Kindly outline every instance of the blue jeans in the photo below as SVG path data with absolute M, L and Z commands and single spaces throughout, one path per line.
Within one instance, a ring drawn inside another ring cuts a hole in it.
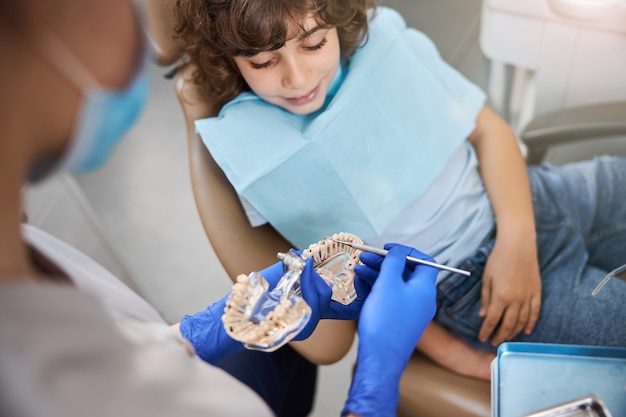
M 536 327 L 530 335 L 521 333 L 511 341 L 613 346 L 626 346 L 626 308 L 622 303 L 626 302 L 626 282 L 614 278 L 593 298 L 591 292 L 609 271 L 626 263 L 626 157 L 599 157 L 592 160 L 557 167 L 551 164 L 529 167 L 537 234 L 538 257 L 542 283 L 542 308 Z M 487 259 L 494 245 L 496 231 L 493 238 L 477 250 L 462 266 L 472 272 L 471 278 L 454 274 L 439 284 L 437 321 L 450 331 L 477 349 L 496 349 L 489 344 L 478 342 L 477 335 L 483 321 L 479 316 L 482 274 Z

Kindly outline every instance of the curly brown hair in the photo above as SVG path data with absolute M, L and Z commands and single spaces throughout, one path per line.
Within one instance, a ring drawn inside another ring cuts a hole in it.
M 261 52 L 275 50 L 283 46 L 287 40 L 288 30 L 294 27 L 303 29 L 301 23 L 312 14 L 320 27 L 336 27 L 339 39 L 342 58 L 347 59 L 351 56 L 367 35 L 368 25 L 368 10 L 376 10 L 374 0 L 176 0 L 175 11 L 177 22 L 175 30 L 176 38 L 189 60 L 198 66 L 193 78 L 206 97 L 221 106 L 243 91 L 250 90 L 234 63 L 233 56 L 252 56 Z

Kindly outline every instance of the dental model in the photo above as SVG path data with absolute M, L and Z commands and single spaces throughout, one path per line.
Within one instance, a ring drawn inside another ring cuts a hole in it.
M 299 278 L 306 262 L 296 254 L 289 252 L 279 253 L 278 257 L 284 264 L 285 272 L 274 289 L 268 292 L 269 284 L 258 272 L 253 272 L 247 276 L 242 274 L 238 276 L 226 305 L 222 319 L 226 331 L 233 339 L 243 342 L 245 347 L 249 349 L 272 352 L 288 342 L 300 332 L 308 322 L 311 314 L 311 310 L 302 297 Z
M 234 339 L 244 343 L 245 348 L 270 352 L 275 350 L 292 340 L 307 324 L 311 315 L 311 310 L 304 300 L 301 293 L 300 276 L 306 264 L 305 259 L 312 257 L 315 270 L 332 289 L 332 299 L 345 304 L 351 303 L 357 296 L 354 284 L 354 267 L 359 261 L 360 251 L 329 239 L 325 239 L 311 245 L 303 251 L 301 257 L 292 252 L 278 253 L 278 257 L 283 263 L 285 272 L 274 289 L 270 290 L 268 281 L 257 272 L 238 276 L 226 305 L 222 319 L 226 332 Z M 349 233 L 334 234 L 333 239 L 347 242 L 362 243 L 361 239 Z
M 313 257 L 315 270 L 332 288 L 332 299 L 346 305 L 350 304 L 357 296 L 354 284 L 354 266 L 358 264 L 361 251 L 342 244 L 336 241 L 363 244 L 363 241 L 358 237 L 350 233 L 343 232 L 332 235 L 332 239 L 325 239 L 311 245 L 303 251 L 302 256 L 305 259 Z

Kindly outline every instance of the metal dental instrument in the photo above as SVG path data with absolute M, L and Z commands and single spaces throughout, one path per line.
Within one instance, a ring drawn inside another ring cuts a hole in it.
M 445 270 L 452 272 L 458 273 L 463 275 L 470 276 L 471 273 L 468 271 L 435 263 L 425 260 L 409 256 L 406 256 L 406 259 L 411 262 L 422 264 Z M 388 252 L 387 250 L 367 245 L 349 242 L 345 242 L 328 237 L 329 239 L 341 244 L 346 245 L 355 249 L 363 251 L 368 252 L 374 253 L 385 257 Z
M 626 264 L 613 270 L 607 274 L 604 278 L 592 292 L 592 296 L 597 295 L 600 290 L 606 285 L 611 278 L 616 277 L 625 281 L 626 281 L 626 274 L 624 274 L 626 271 Z

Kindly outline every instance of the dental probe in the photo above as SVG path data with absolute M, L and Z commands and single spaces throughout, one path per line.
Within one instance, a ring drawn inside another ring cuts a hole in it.
M 373 246 L 337 240 L 330 237 L 328 239 L 336 242 L 353 248 L 362 251 L 374 253 L 385 257 L 388 252 L 387 250 L 378 248 Z M 406 256 L 406 259 L 411 262 L 422 264 L 468 276 L 471 274 L 469 271 L 464 270 L 439 264 L 410 256 Z

